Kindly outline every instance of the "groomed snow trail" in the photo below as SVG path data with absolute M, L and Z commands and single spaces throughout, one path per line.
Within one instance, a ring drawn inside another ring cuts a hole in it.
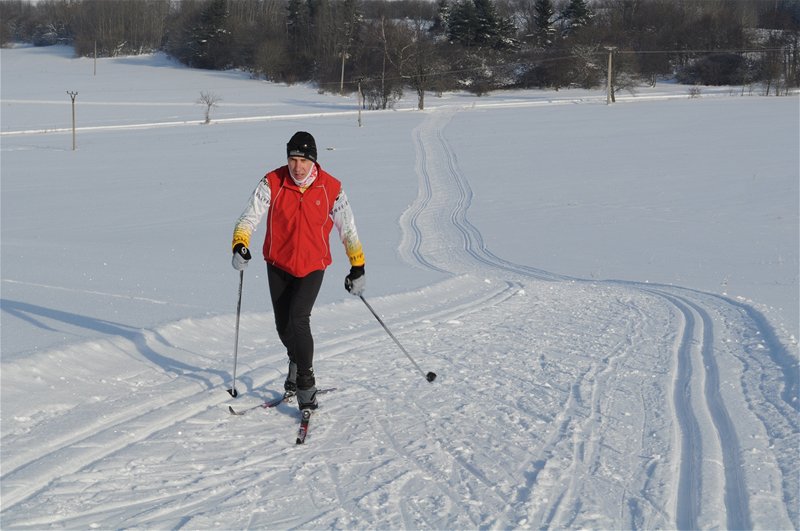
M 638 317 L 644 319 L 657 308 L 671 312 L 675 337 L 670 370 L 675 385 L 662 389 L 668 400 L 654 415 L 666 415 L 673 430 L 671 437 L 660 434 L 672 449 L 665 468 L 673 468 L 664 489 L 672 503 L 658 511 L 666 520 L 657 525 L 689 529 L 716 527 L 745 530 L 754 526 L 751 511 L 757 513 L 759 523 L 774 510 L 770 503 L 763 503 L 747 484 L 776 484 L 775 470 L 763 470 L 758 461 L 742 454 L 744 423 L 738 431 L 731 412 L 743 413 L 739 394 L 726 398 L 726 387 L 738 386 L 751 414 L 762 421 L 771 446 L 778 444 L 783 450 L 777 456 L 791 456 L 791 445 L 798 443 L 798 388 L 797 365 L 756 310 L 728 299 L 671 286 L 655 286 L 624 281 L 599 284 L 616 285 L 657 299 L 656 305 L 646 304 Z M 466 217 L 473 195 L 459 168 L 456 157 L 443 132 L 457 110 L 433 113 L 414 133 L 418 157 L 419 196 L 405 216 L 406 231 L 400 253 L 408 260 L 415 260 L 424 267 L 456 273 L 478 269 L 488 276 L 497 276 L 527 285 L 530 280 L 565 281 L 566 277 L 501 260 L 486 247 L 480 232 Z M 575 515 L 587 510 L 586 499 L 576 491 L 586 480 L 571 466 L 586 460 L 586 445 L 591 442 L 592 429 L 581 429 L 581 433 L 590 437 L 575 442 L 577 448 L 567 472 L 571 479 L 565 491 L 546 496 L 556 502 L 533 516 L 534 525 L 576 526 Z M 745 371 L 754 348 L 769 352 L 774 365 L 769 371 L 784 383 L 748 396 L 746 383 L 752 381 L 753 375 Z M 612 527 L 651 527 L 654 523 L 643 517 L 643 490 L 622 493 L 619 519 L 608 523 Z M 786 499 L 792 499 L 798 488 L 797 467 L 790 458 L 778 459 L 774 464 Z M 582 395 L 578 384 L 564 407 L 569 410 Z M 739 371 L 728 366 L 726 356 L 732 356 L 744 363 Z M 545 464 L 539 459 L 530 475 L 538 476 Z M 727 373 L 722 375 L 716 356 L 723 356 Z M 640 398 L 647 408 L 647 397 L 630 394 L 630 400 Z M 632 349 L 626 356 L 637 357 L 643 354 Z M 656 469 L 651 464 L 647 475 L 655 475 Z M 591 408 L 598 415 L 603 414 L 600 406 Z M 602 514 L 603 503 L 593 509 Z M 647 425 L 644 432 L 657 436 Z M 597 524 L 589 522 L 576 522 L 580 526 Z M 644 420 L 653 415 L 642 410 Z M 796 511 L 789 516 L 797 522 Z M 629 335 L 631 345 L 636 334 Z M 753 456 L 762 453 L 754 448 Z
M 232 418 L 227 412 L 233 316 L 183 320 L 152 330 L 136 330 L 108 320 L 109 339 L 87 342 L 3 364 L 6 381 L 26 383 L 4 391 L 4 401 L 21 405 L 13 411 L 3 410 L 1 515 L 4 528 L 393 528 L 418 529 L 537 528 L 796 528 L 798 419 L 796 364 L 758 312 L 734 300 L 673 286 L 574 279 L 505 260 L 493 254 L 468 216 L 473 194 L 446 135 L 457 109 L 432 111 L 412 134 L 417 154 L 418 197 L 402 217 L 401 257 L 422 268 L 451 274 L 448 280 L 422 289 L 370 301 L 421 366 L 440 375 L 433 385 L 423 380 L 357 299 L 321 306 L 314 313 L 320 386 L 338 388 L 324 398 L 305 447 L 294 447 L 297 407 L 287 403 L 269 412 Z M 237 404 L 245 407 L 276 395 L 284 379 L 285 353 L 275 343 L 271 313 L 242 316 Z

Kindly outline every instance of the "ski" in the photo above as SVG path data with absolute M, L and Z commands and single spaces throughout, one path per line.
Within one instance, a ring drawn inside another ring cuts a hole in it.
M 229 404 L 229 411 L 231 415 L 241 416 L 255 410 L 262 409 L 268 410 L 277 406 L 285 402 L 289 402 L 296 394 L 293 392 L 287 392 L 282 396 L 275 399 L 265 401 L 262 403 L 243 409 L 236 410 L 231 406 Z M 336 388 L 325 388 L 317 391 L 317 394 L 324 394 L 336 390 Z
M 304 444 L 308 431 L 311 414 L 312 410 L 308 409 L 304 409 L 301 413 L 301 419 L 297 437 L 296 442 L 297 445 Z
M 278 398 L 271 400 L 237 411 L 230 405 L 228 409 L 231 414 L 240 416 L 257 409 L 271 409 L 281 404 L 281 403 L 290 401 L 294 397 L 295 393 L 291 392 L 286 392 L 284 395 Z

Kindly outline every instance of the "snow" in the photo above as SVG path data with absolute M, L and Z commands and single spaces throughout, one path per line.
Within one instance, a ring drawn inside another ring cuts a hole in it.
M 158 55 L 97 60 L 74 58 L 69 47 L 19 47 L 0 50 L 2 142 L 2 364 L 0 518 L 3 528 L 177 528 L 204 529 L 283 528 L 799 528 L 798 447 L 798 185 L 799 97 L 742 96 L 739 88 L 703 89 L 701 98 L 689 98 L 687 87 L 663 83 L 607 105 L 598 91 L 518 91 L 477 98 L 462 93 L 427 98 L 424 112 L 410 95 L 393 110 L 358 113 L 355 99 L 253 80 L 243 73 L 196 71 Z M 227 405 L 243 408 L 278 395 L 287 362 L 272 325 L 263 264 L 254 261 L 245 272 L 238 353 L 237 400 L 224 391 L 231 385 L 238 276 L 229 264 L 232 226 L 261 174 L 283 163 L 285 141 L 298 129 L 315 134 L 323 167 L 342 179 L 354 208 L 367 259 L 367 299 L 424 372 L 439 374 L 428 384 L 361 302 L 342 290 L 347 261 L 338 244 L 313 316 L 318 384 L 337 390 L 323 396 L 305 447 L 293 445 L 299 415 L 294 404 L 233 418 Z M 198 100 L 202 90 L 222 97 L 207 126 Z M 72 152 L 70 99 L 65 91 L 77 91 L 77 150 Z

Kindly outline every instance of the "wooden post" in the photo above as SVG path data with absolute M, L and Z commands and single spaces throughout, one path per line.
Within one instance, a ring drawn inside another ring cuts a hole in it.
M 72 104 L 72 150 L 75 151 L 76 149 L 76 120 L 75 103 L 78 92 L 67 91 L 67 94 L 70 96 Z

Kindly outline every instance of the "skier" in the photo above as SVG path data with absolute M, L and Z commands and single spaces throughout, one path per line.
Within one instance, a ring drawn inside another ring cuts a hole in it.
M 267 173 L 259 182 L 237 222 L 233 234 L 233 267 L 241 272 L 252 258 L 249 250 L 251 235 L 266 213 L 266 234 L 263 246 L 263 256 L 267 263 L 267 276 L 277 331 L 289 357 L 289 370 L 284 386 L 287 397 L 296 394 L 300 411 L 318 408 L 313 362 L 314 346 L 310 323 L 310 314 L 321 286 L 325 269 L 332 261 L 328 236 L 335 226 L 352 267 L 345 279 L 345 290 L 358 297 L 365 289 L 365 260 L 351 208 L 340 181 L 322 169 L 317 160 L 317 149 L 313 135 L 300 130 L 292 136 L 287 145 L 287 164 Z

